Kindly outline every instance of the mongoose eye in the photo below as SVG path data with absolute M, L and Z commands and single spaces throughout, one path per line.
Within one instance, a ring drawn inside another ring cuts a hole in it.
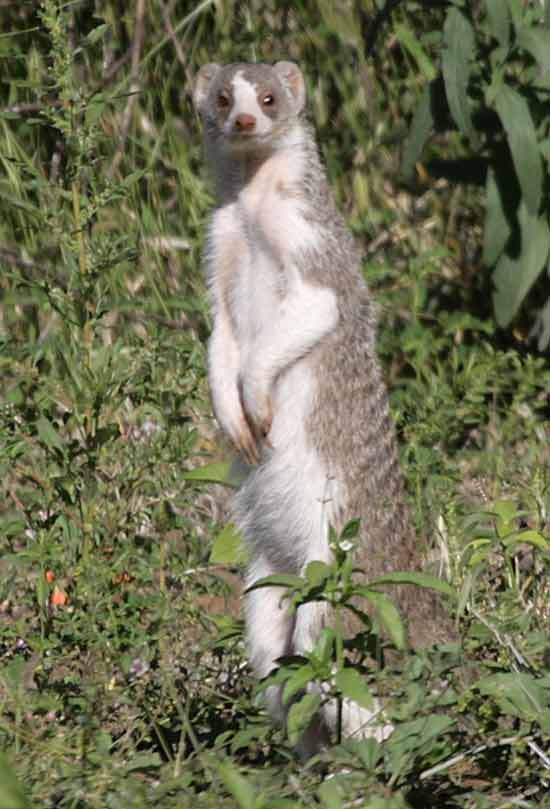
M 229 107 L 230 104 L 228 96 L 224 93 L 219 93 L 217 101 L 219 107 L 224 109 L 228 107 Z
M 263 97 L 262 102 L 264 106 L 270 106 L 274 104 L 275 103 L 275 99 L 273 95 L 269 93 Z

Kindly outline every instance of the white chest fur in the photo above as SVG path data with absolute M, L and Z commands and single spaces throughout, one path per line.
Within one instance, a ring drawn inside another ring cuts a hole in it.
M 242 189 L 235 200 L 218 209 L 213 218 L 210 233 L 211 270 L 214 276 L 210 278 L 211 284 L 220 285 L 233 323 L 238 343 L 243 347 L 259 333 L 267 321 L 273 317 L 275 308 L 290 292 L 297 275 L 295 257 L 299 251 L 314 247 L 318 240 L 318 234 L 304 218 L 301 200 L 293 191 L 303 171 L 303 156 L 291 145 L 264 162 Z

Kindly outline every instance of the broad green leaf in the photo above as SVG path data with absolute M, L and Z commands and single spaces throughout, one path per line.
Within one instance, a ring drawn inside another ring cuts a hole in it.
M 511 234 L 510 224 L 506 216 L 500 191 L 496 179 L 494 170 L 491 166 L 488 171 L 486 185 L 486 209 L 483 244 L 483 262 L 489 267 L 494 265 L 502 253 Z
M 49 419 L 44 416 L 40 416 L 36 422 L 36 428 L 39 437 L 46 446 L 51 449 L 55 449 L 63 453 L 67 450 L 57 431 Z
M 345 526 L 341 533 L 340 538 L 342 540 L 351 540 L 357 537 L 360 530 L 361 522 L 359 519 L 355 519 L 348 522 Z
M 406 635 L 405 628 L 398 610 L 390 597 L 385 594 L 370 589 L 370 587 L 359 588 L 361 595 L 371 602 L 376 609 L 381 623 L 383 627 L 387 632 L 389 637 L 398 649 L 403 649 L 406 645 Z
M 344 697 L 349 699 L 361 706 L 367 709 L 372 709 L 373 705 L 373 698 L 365 679 L 356 669 L 350 668 L 344 668 L 336 673 L 334 680 L 336 686 Z
M 437 71 L 435 66 L 420 42 L 412 28 L 403 23 L 399 23 L 394 26 L 394 32 L 401 45 L 407 50 L 416 63 L 420 72 L 426 79 L 429 83 L 437 77 Z
M 319 709 L 321 702 L 321 696 L 317 693 L 307 693 L 297 702 L 292 705 L 289 710 L 287 720 L 287 728 L 289 740 L 292 745 L 297 744 L 300 738 L 311 722 Z
M 512 672 L 508 673 L 500 673 L 480 679 L 475 685 L 482 695 L 493 697 L 504 712 L 528 721 L 538 721 L 539 714 L 550 707 L 550 689 L 544 687 L 543 682 L 532 675 L 524 672 Z
M 449 731 L 455 720 L 443 715 L 433 714 L 429 716 L 402 723 L 397 726 L 385 744 L 386 755 L 388 759 L 388 772 L 403 774 L 411 769 L 418 757 L 436 750 L 437 756 L 441 757 L 441 736 Z
M 318 560 L 314 560 L 309 562 L 305 570 L 305 577 L 311 585 L 319 585 L 327 579 L 331 572 L 331 567 L 324 562 Z
M 330 627 L 324 627 L 321 632 L 318 640 L 315 646 L 315 654 L 319 661 L 323 664 L 329 663 L 332 657 L 336 639 L 336 632 Z
M 247 782 L 234 765 L 228 762 L 224 763 L 216 761 L 212 757 L 211 762 L 224 782 L 226 787 L 232 794 L 240 809 L 254 809 L 256 802 L 256 792 L 252 785 Z
M 233 565 L 242 562 L 245 555 L 241 537 L 233 524 L 229 524 L 215 537 L 212 547 L 209 560 L 211 564 L 222 564 Z
M 539 150 L 543 158 L 550 164 L 550 139 L 545 139 L 539 142 Z
M 299 576 L 288 574 L 275 574 L 258 580 L 254 584 L 247 588 L 245 592 L 250 592 L 253 590 L 271 586 L 287 588 L 301 588 L 304 583 L 303 579 Z
M 354 755 L 358 757 L 366 771 L 371 773 L 375 769 L 383 754 L 381 744 L 374 738 L 367 738 L 359 740 L 354 739 L 346 740 L 346 747 L 352 751 Z
M 158 753 L 146 753 L 142 752 L 133 756 L 126 766 L 126 772 L 131 772 L 137 770 L 143 770 L 151 768 L 158 768 L 162 765 L 162 761 Z
M 518 514 L 518 509 L 512 500 L 496 500 L 492 506 L 491 511 L 497 516 L 496 525 L 497 535 L 501 538 L 507 535 L 514 530 L 514 521 Z
M 381 584 L 409 584 L 423 587 L 433 589 L 448 596 L 455 597 L 455 592 L 449 584 L 436 576 L 420 572 L 412 571 L 410 572 L 395 572 L 384 575 L 369 582 L 369 587 L 374 586 L 378 586 Z
M 282 695 L 282 702 L 285 705 L 300 691 L 305 689 L 308 684 L 314 679 L 315 675 L 313 668 L 309 663 L 300 667 L 286 680 Z
M 413 748 L 440 735 L 448 730 L 456 721 L 446 716 L 437 714 L 433 714 L 426 717 L 422 717 L 398 725 L 395 729 L 391 737 L 391 743 L 396 744 L 405 742 L 409 742 Z
M 498 41 L 499 45 L 507 50 L 509 48 L 511 19 L 507 0 L 485 0 L 489 29 L 492 36 Z
M 514 27 L 517 31 L 521 30 L 523 23 L 524 4 L 524 0 L 507 0 L 507 4 L 510 12 L 511 17 Z
M 489 555 L 491 548 L 487 547 L 480 550 L 475 551 L 470 557 L 467 563 L 469 567 L 474 567 L 479 564 L 485 561 Z
M 540 206 L 542 193 L 543 171 L 541 156 L 539 150 L 535 128 L 527 102 L 520 94 L 507 85 L 502 85 L 495 96 L 494 102 L 496 110 L 507 136 L 514 166 L 527 210 L 533 215 L 537 216 Z
M 343 809 L 344 805 L 343 800 L 340 794 L 340 790 L 337 783 L 332 779 L 322 783 L 317 792 L 319 798 L 324 809 Z
M 541 550 L 550 550 L 550 542 L 538 532 L 533 530 L 525 530 L 527 531 L 518 532 L 511 536 L 504 538 L 502 544 L 509 549 L 516 545 L 528 544 L 538 548 Z
M 431 84 L 427 84 L 424 88 L 417 107 L 414 114 L 404 148 L 402 160 L 402 172 L 406 179 L 411 179 L 414 172 L 415 165 L 420 156 L 425 144 L 429 137 L 434 126 L 434 119 L 432 109 L 432 88 Z
M 493 274 L 493 281 L 495 288 L 493 295 L 493 303 L 498 324 L 503 327 L 507 327 L 516 314 L 527 293 L 546 265 L 550 248 L 550 230 L 544 217 L 538 218 L 530 214 L 522 200 L 519 209 L 518 219 L 521 231 L 521 249 L 519 255 L 511 256 L 507 253 L 503 253 L 498 261 Z
M 91 44 L 95 44 L 96 43 L 103 38 L 110 26 L 107 24 L 100 24 L 94 28 L 88 33 L 86 37 L 86 41 Z
M 184 473 L 182 477 L 186 480 L 196 482 L 218 483 L 232 488 L 236 485 L 232 482 L 231 464 L 219 462 L 210 464 L 190 470 Z
M 518 32 L 516 41 L 518 46 L 524 50 L 528 51 L 535 60 L 539 66 L 546 74 L 550 73 L 550 30 L 530 26 L 522 29 Z
M 475 45 L 475 35 L 472 27 L 465 15 L 452 5 L 448 12 L 444 27 L 444 47 L 442 57 L 442 69 L 448 103 L 453 119 L 463 134 L 472 140 L 475 145 L 478 141 L 472 126 L 470 104 L 467 91 L 470 74 L 470 67 Z
M 0 809 L 26 809 L 29 805 L 27 801 L 22 787 L 18 781 L 13 770 L 4 756 L 0 753 Z

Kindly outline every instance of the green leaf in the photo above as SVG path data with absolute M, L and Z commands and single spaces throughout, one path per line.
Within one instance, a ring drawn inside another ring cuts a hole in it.
M 344 805 L 338 785 L 333 779 L 323 782 L 319 788 L 317 793 L 322 805 L 326 809 L 342 809 Z
M 372 590 L 368 587 L 357 588 L 361 595 L 373 604 L 376 609 L 383 628 L 387 631 L 388 635 L 394 644 L 399 649 L 404 649 L 406 645 L 406 635 L 405 628 L 398 610 L 390 597 L 383 593 Z
M 13 770 L 4 756 L 0 753 L 0 809 L 27 809 L 28 805 L 23 789 L 16 777 Z
M 451 726 L 455 724 L 455 721 L 449 717 L 437 714 L 433 714 L 426 717 L 421 717 L 398 725 L 394 731 L 391 738 L 392 742 L 399 742 L 416 737 L 413 744 L 420 744 L 436 737 L 448 730 Z
M 473 29 L 470 23 L 462 13 L 452 5 L 448 12 L 444 27 L 444 47 L 442 57 L 442 68 L 447 98 L 452 117 L 463 134 L 472 140 L 473 144 L 477 146 L 477 138 L 473 129 L 470 107 L 467 91 L 470 75 L 470 67 L 475 45 L 475 37 Z
M 219 564 L 234 565 L 242 562 L 245 555 L 241 537 L 233 524 L 229 524 L 215 537 L 212 547 L 209 560 L 211 564 Z
M 57 431 L 49 419 L 44 416 L 40 416 L 36 422 L 37 433 L 42 442 L 50 449 L 55 449 L 64 454 L 66 450 L 65 446 Z
M 372 709 L 373 705 L 373 698 L 364 677 L 354 668 L 344 668 L 336 673 L 334 680 L 336 686 L 342 695 L 344 697 L 367 709 Z
M 509 9 L 507 0 L 485 0 L 489 30 L 491 34 L 498 42 L 501 47 L 508 50 L 510 42 L 510 30 L 511 22 Z
M 523 12 L 524 0 L 507 0 L 507 4 L 509 9 L 512 21 L 517 33 L 522 27 L 523 25 Z
M 224 782 L 226 787 L 232 794 L 240 809 L 255 809 L 256 794 L 255 790 L 238 771 L 236 767 L 229 763 L 224 763 L 218 762 L 213 759 L 209 759 Z
M 511 228 L 505 213 L 502 197 L 495 176 L 495 171 L 492 167 L 488 169 L 486 184 L 486 210 L 483 247 L 483 263 L 490 267 L 494 265 L 502 253 L 511 234 Z
M 432 109 L 432 88 L 431 84 L 427 84 L 424 88 L 419 102 L 414 114 L 408 135 L 404 147 L 402 161 L 402 172 L 406 179 L 412 179 L 416 162 L 417 162 L 434 126 L 434 119 Z
M 436 576 L 420 572 L 412 571 L 410 572 L 395 572 L 384 575 L 369 582 L 369 587 L 374 586 L 378 586 L 381 584 L 409 584 L 432 589 L 451 597 L 455 597 L 455 592 L 449 584 Z
M 360 519 L 353 519 L 348 522 L 343 529 L 340 536 L 340 540 L 352 540 L 356 538 L 359 534 L 361 523 Z
M 385 744 L 387 760 L 387 770 L 395 777 L 411 771 L 415 764 L 423 756 L 430 757 L 435 753 L 438 759 L 442 754 L 442 746 L 440 737 L 448 731 L 455 722 L 449 717 L 437 714 L 431 715 L 399 724 Z
M 331 661 L 336 641 L 336 632 L 330 627 L 324 627 L 321 631 L 319 638 L 315 646 L 315 653 L 317 658 L 321 663 L 326 665 Z
M 497 112 L 507 136 L 514 166 L 528 212 L 533 215 L 537 215 L 540 207 L 542 193 L 543 169 L 535 128 L 527 102 L 520 94 L 507 85 L 502 85 L 495 94 L 494 103 Z
M 94 44 L 103 38 L 110 25 L 104 23 L 97 26 L 88 33 L 86 37 L 86 41 L 91 44 Z
M 507 535 L 514 530 L 514 521 L 518 514 L 518 510 L 513 501 L 501 499 L 494 502 L 490 511 L 495 514 L 497 518 L 496 523 L 497 537 L 501 538 Z
M 515 535 L 504 538 L 502 544 L 509 549 L 517 545 L 528 544 L 545 551 L 550 550 L 550 542 L 538 532 L 533 530 L 521 531 L 513 534 Z
M 162 761 L 158 753 L 138 753 L 132 757 L 131 761 L 126 766 L 126 772 L 131 772 L 137 770 L 143 770 L 153 768 L 160 768 Z
M 416 63 L 421 74 L 430 82 L 434 80 L 437 75 L 437 71 L 432 61 L 423 47 L 412 28 L 403 23 L 399 23 L 394 26 L 394 32 L 401 45 L 408 51 Z
M 354 755 L 358 757 L 362 765 L 368 773 L 373 772 L 383 755 L 383 750 L 381 744 L 374 738 L 368 738 L 359 740 L 355 739 L 346 740 L 346 746 Z
M 287 730 L 290 743 L 294 745 L 297 744 L 300 738 L 311 722 L 319 709 L 321 702 L 321 695 L 316 693 L 308 693 L 290 707 L 287 719 Z
M 314 680 L 315 676 L 314 670 L 310 664 L 305 665 L 300 667 L 286 680 L 282 695 L 282 701 L 285 706 L 299 691 L 304 690 L 309 683 Z
M 544 217 L 538 218 L 530 213 L 522 200 L 519 209 L 518 218 L 521 236 L 521 247 L 519 255 L 512 256 L 504 252 L 498 261 L 492 277 L 495 288 L 493 295 L 493 303 L 498 324 L 502 327 L 508 326 L 516 314 L 526 295 L 544 268 L 547 261 L 550 248 L 550 230 Z
M 259 579 L 246 589 L 245 592 L 250 592 L 253 590 L 271 586 L 289 588 L 300 588 L 303 586 L 304 582 L 301 577 L 291 574 L 276 574 Z
M 233 488 L 235 487 L 231 469 L 231 464 L 219 462 L 210 464 L 190 470 L 184 473 L 182 477 L 186 480 L 194 482 L 199 482 L 218 483 Z
M 331 575 L 331 567 L 324 562 L 318 560 L 314 560 L 309 562 L 305 570 L 305 577 L 310 585 L 316 586 L 321 584 Z
M 539 679 L 530 674 L 522 672 L 512 672 L 510 673 L 499 673 L 481 679 L 474 685 L 482 695 L 493 697 L 503 712 L 528 721 L 538 721 L 539 715 L 550 707 L 550 689 Z
M 516 40 L 518 46 L 524 50 L 528 51 L 535 60 L 544 73 L 550 73 L 550 30 L 529 26 L 519 31 Z

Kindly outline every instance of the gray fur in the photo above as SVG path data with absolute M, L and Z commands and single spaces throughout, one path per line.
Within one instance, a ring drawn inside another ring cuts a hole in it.
M 247 218 L 243 219 L 242 243 L 253 257 L 258 250 L 273 258 L 274 300 L 290 301 L 289 266 L 298 267 L 301 279 L 313 289 L 333 291 L 337 304 L 337 325 L 278 373 L 272 384 L 273 427 L 266 433 L 254 431 L 260 462 L 251 468 L 235 499 L 235 518 L 252 552 L 247 584 L 268 573 L 300 573 L 315 554 L 330 559 L 327 531 L 319 535 L 319 497 L 312 497 L 308 482 L 326 474 L 328 512 L 332 526 L 339 532 L 350 519 L 362 520 L 355 562 L 363 569 L 367 580 L 386 572 L 421 568 L 422 556 L 415 541 L 403 495 L 394 430 L 390 416 L 387 394 L 376 352 L 376 311 L 361 272 L 359 252 L 335 205 L 317 150 L 314 134 L 303 113 L 304 83 L 298 68 L 291 64 L 207 66 L 199 77 L 194 98 L 204 123 L 209 165 L 216 179 L 219 209 L 233 205 L 238 213 L 243 193 L 251 186 L 259 170 L 280 150 L 299 150 L 304 169 L 295 180 L 276 180 L 280 200 L 296 200 L 301 217 L 318 237 L 314 244 L 289 243 L 280 256 Z M 320 603 L 301 608 L 294 618 L 281 606 L 281 591 L 268 588 L 250 592 L 246 604 L 251 662 L 259 677 L 267 675 L 278 655 L 305 652 L 331 618 L 326 605 Z M 282 96 L 270 136 L 249 146 L 229 143 L 221 128 L 228 113 L 215 108 L 219 91 L 230 94 L 232 79 L 237 73 L 254 87 L 273 86 Z M 227 318 L 227 334 L 239 326 L 234 299 L 239 270 L 239 250 L 225 252 L 215 245 L 216 214 L 213 216 L 206 255 L 206 270 L 211 283 L 215 323 Z M 427 591 L 399 588 L 394 592 L 409 621 L 412 639 L 427 642 L 448 634 L 434 598 Z M 313 392 L 301 424 L 293 425 L 287 414 L 296 406 L 297 418 L 301 418 L 299 404 L 290 399 L 300 388 L 300 373 Z M 319 719 L 304 742 L 303 751 L 312 752 L 328 738 Z M 271 629 L 263 636 L 253 628 L 261 611 L 272 617 Z M 283 416 L 288 434 L 270 447 L 270 440 Z M 270 697 L 272 715 L 280 718 L 283 712 L 277 693 Z M 305 462 L 292 453 L 303 439 Z M 248 368 L 241 366 L 240 379 L 245 377 Z M 249 425 L 254 429 L 253 418 L 246 414 Z M 211 368 L 212 379 L 220 369 Z

